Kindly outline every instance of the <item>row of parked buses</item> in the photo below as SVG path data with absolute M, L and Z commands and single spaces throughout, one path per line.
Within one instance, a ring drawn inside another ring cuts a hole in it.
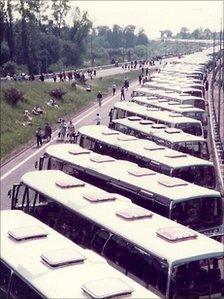
M 12 211 L 3 211 L 1 217 L 3 230 L 2 243 L 1 266 L 6 274 L 0 281 L 0 294 L 2 298 L 109 298 L 121 296 L 129 298 L 210 298 L 224 295 L 223 246 L 218 240 L 223 234 L 223 212 L 221 195 L 216 189 L 217 184 L 214 165 L 208 160 L 209 156 L 207 142 L 204 136 L 206 115 L 203 108 L 188 110 L 188 115 L 175 110 L 141 104 L 137 101 L 117 103 L 114 108 L 113 118 L 109 128 L 105 126 L 86 126 L 79 129 L 78 144 L 59 144 L 48 146 L 44 154 L 35 165 L 38 170 L 25 173 L 9 192 Z M 181 77 L 180 88 L 184 89 L 184 84 L 191 84 L 192 78 L 201 82 L 204 70 L 209 60 L 206 51 L 196 55 L 192 55 L 190 63 L 183 57 L 183 65 L 178 61 L 160 72 L 161 76 L 172 76 L 172 82 Z M 163 98 L 151 93 L 149 103 Z M 177 98 L 195 97 L 195 95 L 181 95 L 177 94 Z M 153 90 L 144 85 L 144 91 Z

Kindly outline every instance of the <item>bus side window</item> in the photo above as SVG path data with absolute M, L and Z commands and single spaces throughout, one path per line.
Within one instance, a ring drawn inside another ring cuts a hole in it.
M 163 200 L 163 198 L 162 197 L 158 198 L 158 196 L 154 201 L 153 206 L 153 210 L 154 212 L 163 216 L 168 217 L 169 213 L 169 202 L 168 204 L 167 200 Z
M 156 258 L 154 257 L 152 261 L 151 274 L 152 272 L 151 280 L 152 278 L 151 284 L 162 293 L 165 294 L 167 284 L 168 274 L 168 267 Z
M 9 297 L 12 298 L 24 299 L 26 298 L 33 299 L 37 299 L 44 298 L 37 293 L 36 293 L 34 289 L 33 289 L 22 280 L 15 274 L 13 272 L 12 277 L 11 284 L 10 293 Z
M 6 298 L 7 296 L 8 289 L 11 275 L 11 272 L 9 268 L 2 262 L 0 262 L 0 269 L 1 273 L 0 278 L 0 298 Z
M 12 190 L 10 190 L 11 202 L 11 208 L 13 209 L 17 209 L 22 208 L 22 204 L 25 190 L 25 186 L 21 184 L 14 184 Z
M 136 247 L 135 247 L 131 250 L 130 255 L 131 262 L 128 269 L 130 273 L 131 273 L 142 280 L 143 281 L 147 284 L 150 284 L 152 276 L 153 275 L 150 270 L 152 261 L 152 259 L 151 255 Z
M 108 241 L 105 246 L 103 252 L 104 256 L 113 262 L 125 269 L 127 268 L 130 262 L 130 257 L 129 255 L 130 251 L 130 247 L 129 243 L 119 236 L 113 235 Z
M 92 249 L 96 251 L 96 252 L 101 254 L 103 250 L 104 246 L 108 240 L 111 236 L 112 235 L 108 232 L 104 230 L 100 230 L 94 237 L 91 243 L 91 245 Z

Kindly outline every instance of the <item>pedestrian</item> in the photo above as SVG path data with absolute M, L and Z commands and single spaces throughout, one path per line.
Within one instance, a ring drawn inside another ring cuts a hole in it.
M 96 75 L 96 69 L 94 69 L 93 74 L 95 77 Z
M 121 102 L 123 100 L 125 100 L 125 93 L 124 86 L 121 87 L 121 93 L 120 98 Z
M 102 101 L 102 94 L 100 90 L 97 95 L 97 99 L 99 104 L 99 107 L 101 107 Z
M 61 72 L 60 72 L 58 76 L 59 76 L 60 81 L 63 82 L 63 76 Z
M 51 140 L 52 130 L 50 125 L 48 124 L 50 123 L 46 123 L 44 130 L 44 135 L 47 142 L 49 142 Z
M 113 97 L 115 95 L 116 91 L 116 85 L 117 84 L 113 83 L 112 87 Z
M 142 79 L 142 75 L 140 74 L 138 78 L 139 80 L 139 85 L 141 85 Z
M 207 79 L 205 82 L 205 90 L 208 91 L 209 85 L 209 83 Z
M 67 128 L 68 129 L 67 132 L 67 137 L 69 138 L 69 142 L 71 143 L 74 142 L 75 138 L 75 127 L 73 123 L 72 124 L 72 120 L 70 120 L 68 125 Z
M 96 125 L 100 125 L 101 121 L 101 118 L 98 112 L 95 119 L 96 123 Z
M 42 73 L 39 78 L 41 82 L 44 82 L 44 77 L 43 73 Z
M 129 87 L 129 82 L 127 78 L 126 78 L 124 82 L 124 86 L 126 89 L 127 91 Z
M 62 141 L 64 141 L 66 135 L 66 131 L 67 127 L 64 119 L 62 119 L 60 124 L 59 127 L 59 136 Z
M 114 109 L 112 108 L 111 108 L 108 115 L 109 117 L 109 124 L 111 124 L 113 119 L 113 113 Z
M 36 135 L 37 147 L 42 146 L 43 131 L 42 131 L 40 127 L 39 127 L 36 132 Z
M 57 77 L 56 79 L 56 75 L 57 74 L 53 73 L 53 79 L 55 83 L 56 81 Z

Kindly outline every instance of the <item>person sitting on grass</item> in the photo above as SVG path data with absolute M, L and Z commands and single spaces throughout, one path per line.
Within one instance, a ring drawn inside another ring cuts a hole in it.
M 50 99 L 48 103 L 47 101 L 47 105 L 52 107 L 59 108 L 58 104 L 57 104 L 55 99 Z
M 24 127 L 26 124 L 31 125 L 32 125 L 32 117 L 30 115 L 28 110 L 25 110 L 24 112 L 23 119 L 25 123 L 23 123 Z
M 46 113 L 45 112 L 44 108 L 39 106 L 37 106 L 33 108 L 32 113 L 34 115 L 38 115 Z

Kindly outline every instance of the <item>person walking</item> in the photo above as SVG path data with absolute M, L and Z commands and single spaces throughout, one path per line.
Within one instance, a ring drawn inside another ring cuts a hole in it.
M 44 130 L 44 135 L 48 143 L 51 139 L 52 131 L 51 125 L 50 127 L 49 123 L 46 123 Z
M 36 132 L 36 137 L 37 147 L 38 147 L 42 146 L 42 142 L 43 134 L 42 129 L 39 127 Z
M 57 78 L 55 73 L 53 73 L 53 78 L 54 82 L 56 82 Z
M 68 131 L 67 136 L 69 138 L 69 142 L 72 143 L 75 141 L 75 127 L 72 121 L 73 120 L 70 120 L 68 125 L 67 128 L 67 133 Z
M 209 83 L 207 79 L 205 82 L 205 90 L 208 91 L 209 87 Z
M 59 136 L 62 141 L 64 141 L 66 134 L 67 127 L 64 119 L 62 119 L 60 124 L 59 127 Z
M 126 89 L 127 91 L 129 87 L 129 80 L 126 78 L 124 82 L 124 86 Z
M 124 86 L 121 87 L 121 93 L 120 98 L 121 102 L 123 100 L 125 100 L 125 93 Z
M 95 119 L 96 123 L 96 125 L 100 125 L 101 123 L 101 118 L 98 112 Z
M 142 79 L 142 75 L 140 74 L 138 78 L 139 80 L 139 85 L 141 85 Z
M 44 82 L 44 78 L 45 80 L 43 73 L 42 73 L 39 78 L 41 82 Z
M 111 124 L 113 119 L 113 114 L 114 110 L 115 109 L 111 108 L 108 115 L 109 117 L 109 124 Z
M 97 95 L 97 99 L 99 104 L 99 107 L 101 107 L 102 101 L 102 94 L 100 90 Z
M 116 85 L 117 84 L 113 83 L 112 87 L 113 97 L 115 95 L 116 91 Z

